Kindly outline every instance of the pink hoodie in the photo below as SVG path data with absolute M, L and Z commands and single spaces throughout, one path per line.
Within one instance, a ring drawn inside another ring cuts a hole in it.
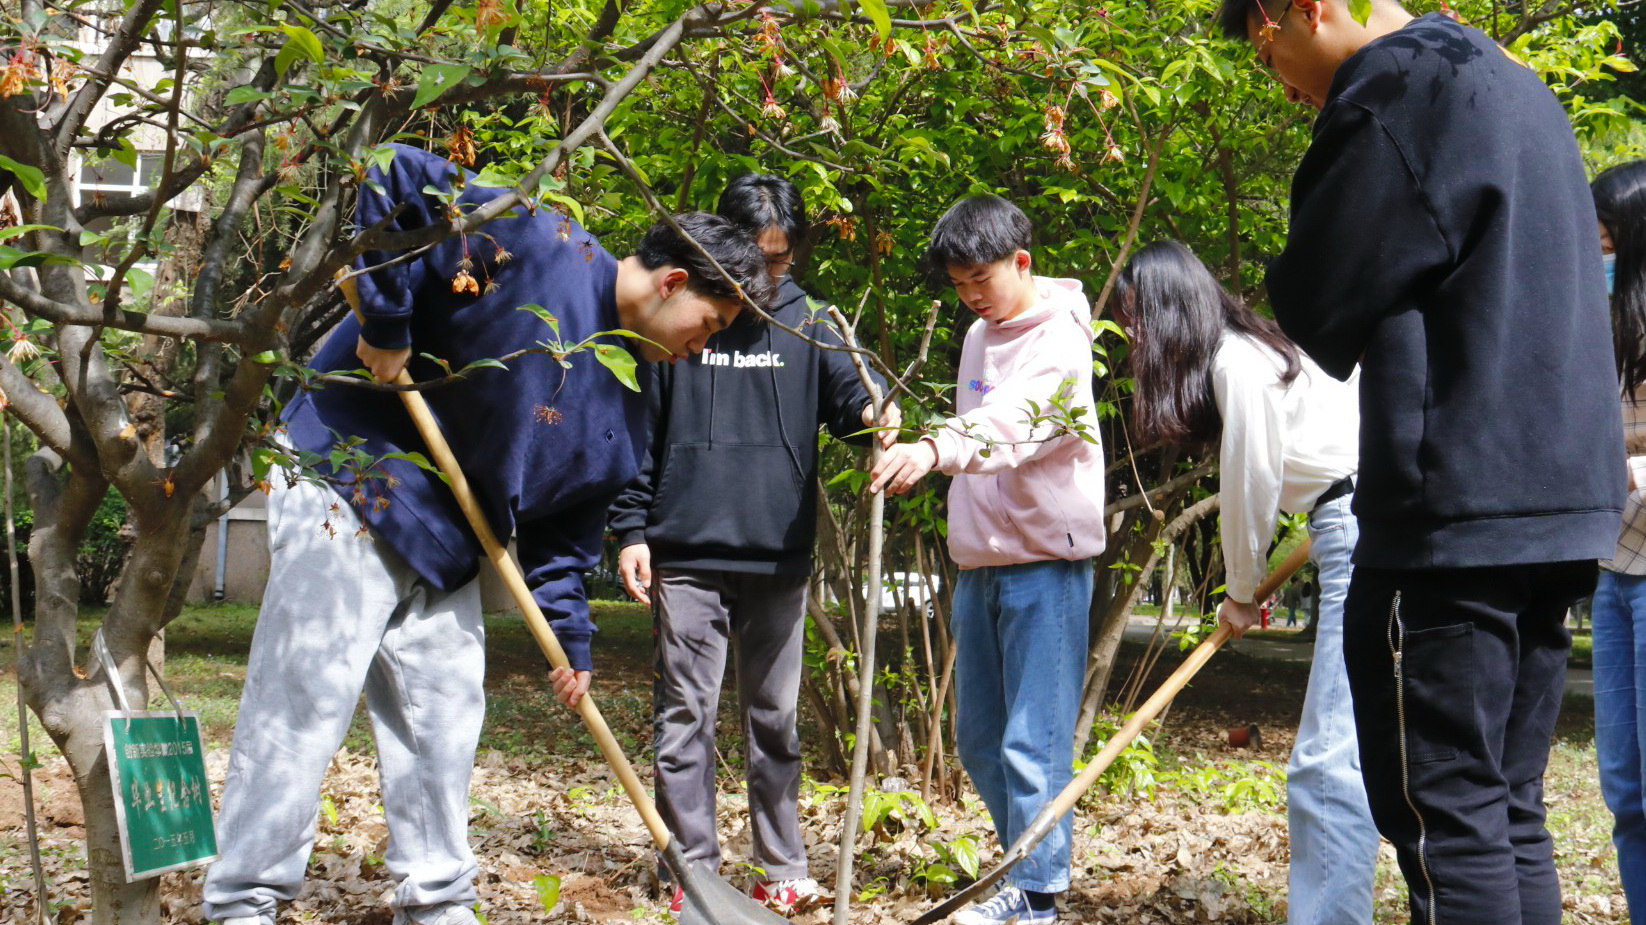
M 1055 429 L 1049 421 L 1030 426 L 1031 402 L 1045 415 L 1055 414 L 1049 401 L 1062 392 L 1071 396 L 1069 407 L 1090 425 L 1089 438 L 1097 440 L 1092 394 L 1093 367 L 1090 307 L 1077 280 L 1034 277 L 1041 300 L 1010 320 L 996 324 L 979 318 L 967 332 L 960 364 L 955 416 L 928 438 L 936 448 L 939 469 L 955 476 L 949 496 L 949 549 L 954 560 L 962 569 L 1057 559 L 1073 560 L 1095 555 L 1104 549 L 1104 466 L 1101 445 L 1070 433 L 1046 439 Z

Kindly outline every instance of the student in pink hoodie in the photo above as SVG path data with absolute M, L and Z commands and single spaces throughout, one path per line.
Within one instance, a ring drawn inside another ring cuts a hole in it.
M 933 230 L 927 257 L 934 268 L 946 271 L 962 302 L 979 316 L 966 335 L 959 371 L 955 416 L 919 441 L 894 445 L 874 469 L 871 491 L 905 492 L 934 467 L 954 476 L 949 495 L 949 549 L 960 571 L 954 594 L 959 757 L 988 807 L 1002 845 L 1010 845 L 1072 777 L 1072 745 L 1085 668 L 1094 555 L 1104 550 L 1104 467 L 1093 405 L 1090 307 L 1078 281 L 1032 275 L 1031 224 L 1019 209 L 996 195 L 979 195 L 962 200 L 945 213 Z M 1055 894 L 1069 887 L 1072 814 L 1014 868 L 1010 881 L 995 896 L 956 915 L 959 925 L 1056 922 Z

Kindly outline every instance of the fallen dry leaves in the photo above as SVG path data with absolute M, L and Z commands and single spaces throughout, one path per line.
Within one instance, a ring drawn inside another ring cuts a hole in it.
M 471 842 L 480 860 L 479 892 L 490 923 L 669 922 L 657 894 L 654 856 L 646 831 L 609 771 L 592 754 L 533 761 L 483 749 L 472 779 Z M 1168 780 L 1153 794 L 1100 794 L 1088 798 L 1077 813 L 1073 889 L 1064 896 L 1064 923 L 1259 923 L 1284 921 L 1288 845 L 1282 808 L 1235 810 Z M 338 755 L 324 784 L 324 803 L 308 883 L 299 898 L 281 913 L 281 922 L 388 925 L 393 883 L 381 860 L 387 842 L 373 757 L 344 751 Z M 1287 671 L 1225 657 L 1226 682 L 1212 671 L 1174 708 L 1156 748 L 1181 770 L 1256 759 L 1284 766 L 1301 685 Z M 938 858 L 938 847 L 969 837 L 982 849 L 985 870 L 998 854 L 991 826 L 975 795 L 967 791 L 960 801 L 934 805 L 935 828 L 912 818 L 862 834 L 854 925 L 891 925 L 911 921 L 951 888 L 925 885 L 920 873 Z M 1579 741 L 1557 747 L 1548 790 L 1569 923 L 1627 922 L 1594 775 L 1593 746 Z M 51 903 L 57 925 L 89 921 L 78 803 L 62 759 L 52 757 L 36 777 Z M 20 825 L 18 788 L 9 781 L 0 787 L 0 923 L 32 923 L 32 889 Z M 807 786 L 800 805 L 814 876 L 831 888 L 845 799 L 842 787 Z M 725 841 L 725 877 L 742 888 L 751 880 L 746 800 L 732 773 L 722 772 L 721 832 Z M 166 875 L 161 888 L 166 923 L 200 923 L 200 871 Z M 1378 884 L 1378 922 L 1403 921 L 1403 894 L 1386 845 Z M 1231 750 L 1223 738 L 1226 728 L 1252 720 L 1263 726 L 1263 742 L 1254 750 Z M 822 925 L 833 918 L 827 905 L 791 917 L 795 925 Z M 228 757 L 222 748 L 208 755 L 208 770 L 219 789 Z M 559 878 L 554 905 L 545 911 L 544 888 Z

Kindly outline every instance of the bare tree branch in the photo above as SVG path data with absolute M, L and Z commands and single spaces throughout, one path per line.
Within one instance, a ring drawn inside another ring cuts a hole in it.
M 57 123 L 54 148 L 59 159 L 66 157 L 71 143 L 107 89 L 114 76 L 128 58 L 138 50 L 144 33 L 163 5 L 163 0 L 137 0 L 126 12 L 118 29 L 92 69 L 96 76 L 82 85 Z
M 228 245 L 236 240 L 245 217 L 262 189 L 262 160 L 266 135 L 260 131 L 247 139 L 243 144 L 235 181 L 224 209 L 212 224 L 202 253 L 200 269 L 191 299 L 190 314 L 194 319 L 209 319 L 212 315 L 226 267 Z
M 88 200 L 75 209 L 74 218 L 83 225 L 98 217 L 115 217 L 139 214 L 151 210 L 156 202 L 167 203 L 198 182 L 210 167 L 210 163 L 203 160 L 196 160 L 179 168 L 157 189 L 129 197 L 118 197 Z M 252 120 L 260 104 L 254 101 L 238 105 L 226 121 L 212 131 L 226 139 L 250 131 L 260 131 L 262 126 Z M 267 91 L 274 85 L 276 73 L 271 60 L 264 60 L 250 85 Z
M 1571 13 L 1578 8 L 1574 5 L 1567 5 L 1561 0 L 1547 0 L 1534 8 L 1525 2 L 1521 4 L 1522 15 L 1519 22 L 1498 38 L 1499 44 L 1507 45 L 1541 25 Z
M 621 12 L 616 0 L 605 0 L 601 13 L 578 49 L 565 58 L 558 67 L 559 72 L 569 72 L 583 69 L 587 64 L 594 49 L 607 39 L 615 29 L 620 19 Z
M 26 481 L 36 520 L 30 538 L 30 557 L 36 576 L 35 634 L 27 652 L 19 656 L 19 678 L 37 715 L 45 717 L 44 702 L 59 691 L 52 688 L 76 683 L 73 671 L 78 607 L 78 577 L 74 571 L 75 552 L 90 520 L 108 487 L 95 466 L 64 465 L 69 460 L 47 448 L 36 452 L 25 464 Z M 63 730 L 47 729 L 56 737 Z
M 1213 462 L 1207 461 L 1144 492 L 1128 495 L 1106 505 L 1104 511 L 1106 517 L 1143 505 L 1146 501 L 1168 496 L 1182 488 L 1198 481 L 1211 473 L 1215 467 Z
M 17 305 L 29 315 L 60 325 L 103 327 L 174 338 L 188 338 L 207 341 L 239 343 L 247 336 L 242 324 L 232 321 L 162 316 L 118 307 L 100 310 L 91 307 L 65 304 L 47 297 L 19 283 L 7 272 L 0 272 L 0 297 Z
M 193 496 L 213 477 L 223 461 L 231 456 L 245 433 L 245 426 L 260 401 L 264 385 L 274 370 L 275 366 L 243 357 L 228 384 L 223 390 L 223 398 L 216 404 L 215 418 L 204 432 L 204 439 L 198 439 L 185 453 L 171 473 L 174 490 Z
M 36 383 L 15 366 L 5 355 L 0 354 L 0 411 L 9 411 L 44 444 L 66 455 L 72 442 L 72 433 L 68 419 L 53 396 L 39 389 Z

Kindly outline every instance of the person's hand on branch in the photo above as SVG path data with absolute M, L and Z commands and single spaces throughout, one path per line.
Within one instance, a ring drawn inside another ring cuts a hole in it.
M 871 402 L 864 407 L 861 417 L 865 426 L 884 428 L 876 433 L 882 449 L 889 449 L 896 443 L 898 430 L 902 421 L 900 409 L 895 402 L 889 403 L 877 423 L 874 418 L 874 404 Z
M 588 670 L 576 670 L 561 667 L 553 669 L 550 676 L 554 695 L 559 701 L 568 707 L 575 708 L 584 695 L 588 692 L 592 679 L 592 672 Z
M 394 383 L 407 364 L 411 355 L 411 346 L 394 349 L 381 349 L 368 344 L 363 336 L 357 339 L 356 354 L 366 368 L 370 370 L 376 380 L 383 383 Z
M 921 440 L 916 442 L 896 444 L 886 450 L 872 471 L 871 493 L 885 490 L 888 495 L 900 494 L 910 489 L 937 464 L 936 448 L 929 441 Z
M 637 543 L 622 548 L 619 553 L 618 568 L 624 587 L 633 599 L 648 606 L 652 603 L 648 593 L 652 580 L 650 547 L 644 543 Z
M 1239 638 L 1252 627 L 1259 624 L 1261 620 L 1261 608 L 1256 602 L 1241 602 L 1231 599 L 1225 599 L 1218 609 L 1219 622 L 1230 627 L 1234 637 Z

